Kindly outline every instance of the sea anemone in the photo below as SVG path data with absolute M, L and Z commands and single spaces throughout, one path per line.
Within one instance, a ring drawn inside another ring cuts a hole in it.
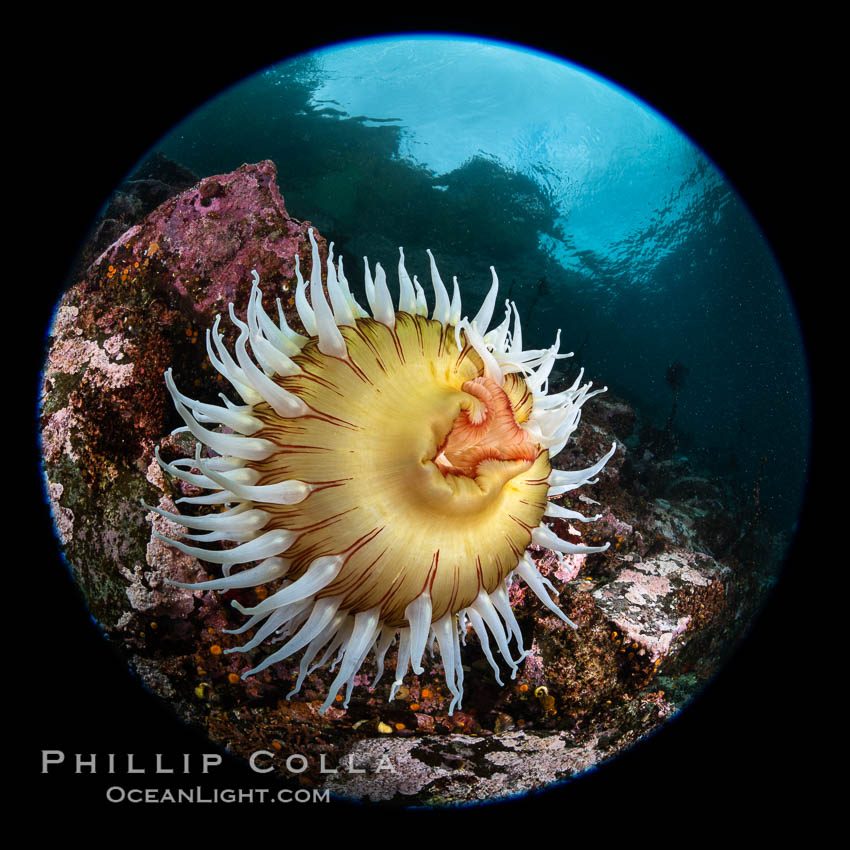
M 500 671 L 490 646 L 490 635 L 513 676 L 527 653 L 506 590 L 517 574 L 550 611 L 575 628 L 547 593 L 556 589 L 538 571 L 527 550 L 531 544 L 561 553 L 596 553 L 607 549 L 564 542 L 543 521 L 545 517 L 594 520 L 547 500 L 591 482 L 614 452 L 616 444 L 593 466 L 577 471 L 553 470 L 549 464 L 578 426 L 582 404 L 596 393 L 578 377 L 570 388 L 548 395 L 548 377 L 559 355 L 559 333 L 552 348 L 524 349 L 517 305 L 507 301 L 504 321 L 489 331 L 499 283 L 492 266 L 492 286 L 474 320 L 463 319 L 457 278 L 451 299 L 428 250 L 435 303 L 430 319 L 420 282 L 408 275 L 400 248 L 398 310 L 394 309 L 383 268 L 376 264 L 374 278 L 365 257 L 365 290 L 371 316 L 352 297 L 340 258 L 335 265 L 331 242 L 324 282 L 318 248 L 311 228 L 312 264 L 309 292 L 295 256 L 296 306 L 306 337 L 289 327 L 278 299 L 278 324 L 266 314 L 256 271 L 244 322 L 229 305 L 230 318 L 239 330 L 234 357 L 223 343 L 218 316 L 206 339 L 210 362 L 229 382 L 244 403 L 208 404 L 183 396 L 168 369 L 164 378 L 178 413 L 198 442 L 194 457 L 159 463 L 174 477 L 211 492 L 177 501 L 226 509 L 195 516 L 144 507 L 199 534 L 181 534 L 193 543 L 232 542 L 226 549 L 205 548 L 156 535 L 184 553 L 222 566 L 223 577 L 178 587 L 222 591 L 279 582 L 279 588 L 251 608 L 232 602 L 249 619 L 231 635 L 256 629 L 253 638 L 228 652 L 248 652 L 269 638 L 283 644 L 242 676 L 251 676 L 303 650 L 292 697 L 309 673 L 334 658 L 339 667 L 321 711 L 327 710 L 344 684 L 346 707 L 357 675 L 369 651 L 374 649 L 379 680 L 388 648 L 399 637 L 392 700 L 408 669 L 421 674 L 426 645 L 439 650 L 453 710 L 462 703 L 463 679 L 459 640 L 472 628 L 500 686 Z

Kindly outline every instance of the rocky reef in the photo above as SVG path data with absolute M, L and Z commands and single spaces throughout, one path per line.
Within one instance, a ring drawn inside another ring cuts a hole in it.
M 588 403 L 576 436 L 558 460 L 565 469 L 588 466 L 616 440 L 619 448 L 595 485 L 564 497 L 563 505 L 587 514 L 603 513 L 599 521 L 579 528 L 559 519 L 551 523 L 558 536 L 592 544 L 612 542 L 607 552 L 556 559 L 543 550 L 533 551 L 539 569 L 558 589 L 563 610 L 578 626 L 576 632 L 550 614 L 524 586 L 513 585 L 511 597 L 529 652 L 516 678 L 499 687 L 475 639 L 463 651 L 466 682 L 463 708 L 448 716 L 449 697 L 438 661 L 419 677 L 411 674 L 390 703 L 388 676 L 370 691 L 375 665 L 368 659 L 347 711 L 333 705 L 323 717 L 317 714 L 333 675 L 324 669 L 311 674 L 298 698 L 284 700 L 297 671 L 297 657 L 242 681 L 249 657 L 223 651 L 244 641 L 221 631 L 242 624 L 230 601 L 254 606 L 267 591 L 193 592 L 167 585 L 165 579 L 190 582 L 208 577 L 206 565 L 152 537 L 152 528 L 173 536 L 173 524 L 140 508 L 140 500 L 173 512 L 176 497 L 199 493 L 189 484 L 168 481 L 155 459 L 156 448 L 166 461 L 192 453 L 194 443 L 183 435 L 161 437 L 179 424 L 163 382 L 163 371 L 173 365 L 176 383 L 198 399 L 211 399 L 225 387 L 205 356 L 204 333 L 231 300 L 240 314 L 246 309 L 252 268 L 259 271 L 270 314 L 279 295 L 289 323 L 295 327 L 293 257 L 309 268 L 308 223 L 290 217 L 277 186 L 275 165 L 266 161 L 184 185 L 192 176 L 158 161 L 155 173 L 175 176 L 172 185 L 144 174 L 115 199 L 82 256 L 78 278 L 58 304 L 43 379 L 40 420 L 45 486 L 61 548 L 94 618 L 142 681 L 186 722 L 235 754 L 246 758 L 255 751 L 304 754 L 310 762 L 298 782 L 349 798 L 409 806 L 490 800 L 545 786 L 598 764 L 650 733 L 686 703 L 715 672 L 747 625 L 771 579 L 772 540 L 758 539 L 748 507 L 726 482 L 707 477 L 682 456 L 655 453 L 641 438 L 640 415 L 627 401 L 605 394 Z M 327 761 L 355 765 L 364 771 L 322 772 L 322 753 Z

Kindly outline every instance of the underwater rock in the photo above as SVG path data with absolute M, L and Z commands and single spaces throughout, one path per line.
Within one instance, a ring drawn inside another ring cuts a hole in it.
M 687 475 L 672 482 L 668 488 L 665 496 L 681 501 L 689 501 L 689 500 L 706 502 L 713 501 L 719 504 L 723 504 L 723 492 L 717 483 L 701 476 Z
M 107 248 L 60 300 L 51 332 L 41 394 L 40 423 L 47 490 L 67 559 L 97 621 L 111 630 L 131 608 L 155 616 L 186 614 L 186 594 L 164 584 L 163 577 L 198 577 L 202 571 L 197 562 L 153 541 L 138 499 L 174 508 L 171 490 L 154 458 L 154 446 L 175 417 L 163 381 L 163 372 L 172 362 L 204 392 L 214 395 L 220 388 L 197 338 L 231 299 L 243 310 L 250 288 L 250 269 L 255 268 L 267 279 L 276 280 L 285 308 L 295 252 L 310 251 L 306 233 L 309 225 L 290 218 L 276 185 L 275 165 L 268 160 L 204 182 L 164 202 Z M 161 447 L 166 458 L 178 455 L 177 445 Z
M 601 755 L 592 743 L 574 745 L 569 735 L 557 734 L 545 737 L 521 731 L 505 731 L 498 735 L 486 738 L 463 735 L 454 735 L 450 749 L 443 738 L 430 736 L 419 739 L 364 740 L 355 745 L 345 757 L 363 770 L 361 774 L 342 772 L 330 778 L 326 786 L 335 794 L 374 801 L 415 802 L 420 805 L 439 805 L 444 803 L 479 802 L 510 796 L 524 790 L 537 788 L 581 772 L 597 762 Z
M 633 434 L 637 419 L 634 409 L 625 400 L 617 398 L 608 392 L 598 398 L 592 416 L 593 421 L 605 426 L 611 432 L 615 434 L 621 442 L 625 442 Z
M 676 639 L 684 640 L 695 616 L 709 619 L 721 612 L 725 601 L 723 582 L 729 578 L 731 571 L 709 557 L 679 549 L 666 552 L 656 557 L 639 561 L 622 569 L 614 579 L 593 591 L 593 596 L 597 605 L 619 632 L 620 642 L 626 650 L 658 666 L 670 652 Z
M 155 151 L 143 160 L 132 174 L 114 193 L 107 203 L 106 208 L 77 260 L 71 279 L 81 278 L 93 259 L 98 256 L 130 227 L 140 222 L 142 218 L 169 198 L 197 183 L 198 176 Z
M 579 628 L 572 630 L 516 582 L 509 594 L 529 652 L 513 681 L 503 663 L 499 687 L 476 640 L 460 650 L 468 687 L 462 710 L 449 717 L 450 698 L 438 659 L 420 676 L 412 675 L 389 703 L 390 675 L 374 688 L 356 687 L 347 712 L 334 703 L 323 717 L 317 713 L 334 673 L 322 668 L 310 674 L 299 697 L 285 700 L 299 666 L 297 657 L 242 681 L 247 658 L 227 651 L 245 638 L 221 633 L 243 625 L 230 603 L 257 605 L 264 588 L 187 594 L 164 580 L 195 582 L 207 574 L 200 562 L 155 538 L 139 499 L 172 513 L 178 497 L 198 494 L 186 482 L 170 483 L 155 460 L 155 448 L 166 461 L 192 454 L 193 438 L 161 435 L 179 424 L 166 391 L 162 372 L 174 363 L 176 381 L 196 398 L 212 400 L 224 385 L 207 361 L 202 334 L 232 300 L 238 315 L 245 311 L 253 268 L 261 275 L 272 315 L 278 295 L 290 325 L 299 326 L 294 307 L 294 255 L 309 267 L 308 223 L 290 217 L 277 186 L 275 165 L 267 161 L 204 179 L 158 206 L 114 241 L 64 295 L 57 309 L 43 381 L 40 413 L 46 487 L 62 548 L 93 615 L 143 681 L 191 725 L 243 758 L 261 748 L 303 753 L 311 762 L 301 780 L 356 798 L 429 805 L 513 795 L 578 773 L 646 736 L 683 703 L 673 692 L 680 673 L 693 664 L 700 682 L 709 675 L 730 639 L 750 586 L 741 563 L 720 561 L 705 530 L 716 505 L 717 489 L 701 482 L 684 459 L 659 465 L 634 436 L 636 412 L 624 399 L 595 398 L 558 464 L 567 468 L 589 467 L 616 440 L 619 447 L 592 490 L 567 492 L 561 504 L 588 516 L 603 515 L 581 535 L 588 544 L 612 543 L 607 552 L 561 558 L 532 546 L 536 566 L 559 593 L 558 604 Z M 376 765 L 387 756 L 395 770 L 326 774 L 319 769 L 321 753 Z M 551 527 L 561 538 L 579 540 L 569 520 L 553 519 Z M 376 669 L 370 658 L 356 684 L 368 685 Z M 679 482 L 662 500 L 646 496 L 672 481 Z M 172 538 L 168 519 L 153 517 L 155 529 Z M 387 655 L 386 668 L 394 669 L 395 649 Z M 153 172 L 137 179 L 160 180 Z

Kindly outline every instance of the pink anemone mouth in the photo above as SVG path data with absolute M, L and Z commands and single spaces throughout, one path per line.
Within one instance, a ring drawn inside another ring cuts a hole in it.
M 465 382 L 461 388 L 473 398 L 468 408 L 463 409 L 455 421 L 435 462 L 444 474 L 460 475 L 475 478 L 481 461 L 524 461 L 529 469 L 540 449 L 516 421 L 513 408 L 507 395 L 491 378 L 480 376 L 473 380 Z

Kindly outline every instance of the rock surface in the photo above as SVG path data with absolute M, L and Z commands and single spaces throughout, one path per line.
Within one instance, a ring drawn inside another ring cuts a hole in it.
M 297 658 L 242 682 L 240 675 L 258 655 L 225 654 L 244 639 L 221 631 L 242 624 L 230 601 L 253 605 L 264 591 L 192 592 L 165 585 L 164 578 L 192 582 L 208 575 L 205 565 L 152 537 L 152 528 L 172 536 L 176 527 L 139 507 L 139 499 L 174 512 L 174 500 L 192 488 L 167 481 L 153 455 L 157 446 L 166 460 L 192 454 L 192 441 L 166 434 L 179 424 L 165 389 L 162 372 L 173 365 L 176 382 L 200 399 L 211 400 L 225 387 L 206 359 L 204 332 L 232 300 L 238 314 L 245 310 L 252 268 L 263 282 L 267 310 L 273 314 L 275 293 L 293 326 L 294 255 L 309 267 L 308 223 L 290 218 L 277 188 L 274 163 L 263 162 L 204 179 L 164 202 L 128 229 L 94 261 L 60 303 L 51 335 L 41 402 L 41 429 L 46 487 L 62 549 L 96 619 L 145 684 L 208 737 L 245 758 L 255 751 L 305 754 L 311 762 L 299 781 L 348 797 L 406 805 L 493 800 L 571 777 L 636 742 L 674 713 L 712 674 L 748 620 L 765 584 L 764 574 L 730 554 L 740 528 L 728 484 L 707 480 L 682 459 L 658 464 L 636 435 L 636 412 L 625 400 L 602 396 L 589 403 L 574 439 L 557 460 L 559 468 L 581 468 L 593 462 L 616 440 L 619 448 L 595 484 L 569 494 L 561 503 L 585 514 L 603 514 L 595 524 L 551 522 L 558 535 L 592 544 L 612 542 L 606 553 L 557 559 L 548 552 L 533 550 L 539 569 L 559 590 L 561 607 L 579 627 L 574 631 L 549 613 L 523 585 L 509 591 L 529 652 L 514 681 L 503 668 L 504 687 L 499 687 L 474 638 L 463 650 L 465 696 L 462 709 L 448 717 L 449 700 L 438 659 L 419 677 L 410 674 L 390 704 L 388 675 L 372 691 L 373 663 L 365 663 L 348 710 L 336 706 L 317 714 L 332 677 L 326 669 L 310 675 L 300 696 L 287 702 Z M 362 770 L 321 771 L 321 756 Z
M 58 533 L 67 558 L 97 620 L 107 629 L 126 625 L 132 613 L 186 615 L 194 607 L 192 599 L 163 586 L 162 577 L 200 576 L 199 564 L 150 538 L 151 527 L 138 507 L 141 499 L 173 511 L 172 492 L 154 458 L 154 447 L 177 424 L 163 380 L 164 370 L 173 365 L 176 382 L 210 398 L 223 389 L 223 381 L 206 360 L 204 333 L 231 300 L 238 311 L 245 308 L 253 268 L 268 282 L 266 308 L 274 313 L 274 291 L 291 310 L 295 254 L 309 259 L 308 223 L 289 217 L 276 184 L 275 164 L 267 161 L 205 180 L 161 204 L 102 253 L 60 301 L 51 333 L 41 399 L 41 442 L 48 493 Z M 166 459 L 184 455 L 187 444 L 171 438 L 162 444 Z

